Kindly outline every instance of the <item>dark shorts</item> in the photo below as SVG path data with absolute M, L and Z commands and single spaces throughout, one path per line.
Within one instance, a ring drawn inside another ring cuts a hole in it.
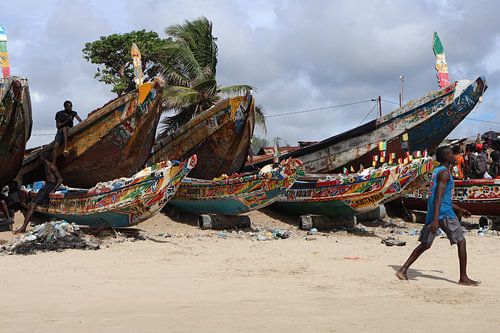
M 49 194 L 53 192 L 55 190 L 55 186 L 56 184 L 51 182 L 47 182 L 37 193 L 34 199 L 34 202 L 38 205 L 43 204 L 48 202 L 49 198 Z
M 55 143 L 60 144 L 58 145 L 63 145 L 64 143 L 64 137 L 63 130 L 62 128 L 58 130 L 55 137 Z M 69 127 L 68 128 L 69 130 Z
M 439 225 L 441 229 L 445 232 L 449 240 L 451 245 L 456 244 L 460 241 L 465 239 L 464 236 L 462 227 L 458 219 L 443 218 L 445 219 L 439 221 Z M 432 224 L 426 224 L 422 229 L 420 234 L 419 241 L 424 244 L 431 245 L 437 235 L 432 233 L 430 228 Z

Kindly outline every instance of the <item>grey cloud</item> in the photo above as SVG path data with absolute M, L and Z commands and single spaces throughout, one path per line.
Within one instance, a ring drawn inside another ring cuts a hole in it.
M 10 56 L 31 80 L 31 90 L 37 94 L 38 102 L 34 103 L 35 130 L 50 131 L 53 121 L 53 113 L 59 109 L 62 101 L 67 98 L 74 99 L 75 108 L 86 113 L 113 97 L 108 87 L 92 79 L 96 67 L 83 61 L 81 50 L 84 43 L 114 32 L 125 32 L 142 28 L 154 30 L 163 34 L 164 27 L 206 15 L 214 24 L 214 33 L 218 37 L 219 53 L 218 79 L 223 85 L 249 83 L 256 87 L 256 100 L 271 114 L 321 107 L 374 98 L 379 95 L 388 100 L 397 101 L 400 88 L 399 74 L 405 74 L 405 101 L 421 96 L 437 88 L 431 44 L 433 31 L 438 31 L 445 46 L 451 79 L 474 78 L 481 74 L 486 76 L 490 87 L 483 103 L 472 117 L 500 121 L 498 92 L 500 61 L 496 56 L 500 51 L 500 21 L 495 17 L 500 10 L 500 3 L 481 1 L 274 1 L 153 1 L 110 1 L 103 5 L 96 1 L 60 1 L 32 7 L 32 21 L 16 23 L 10 31 L 21 40 L 13 49 L 22 50 L 22 56 Z M 281 137 L 292 143 L 298 140 L 319 140 L 356 126 L 373 106 L 372 102 L 341 109 L 334 109 L 268 119 L 268 137 Z M 452 133 L 453 136 L 472 135 L 499 125 L 465 121 Z M 18 22 L 24 19 L 23 11 L 27 8 L 26 1 L 10 3 L 9 10 Z M 395 105 L 383 103 L 384 113 L 394 109 Z M 39 33 L 32 33 L 36 25 Z M 368 119 L 375 117 L 374 111 Z

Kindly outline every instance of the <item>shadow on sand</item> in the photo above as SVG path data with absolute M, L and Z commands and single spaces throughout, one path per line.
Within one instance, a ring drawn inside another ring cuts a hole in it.
M 429 274 L 425 273 L 426 272 L 430 272 L 443 273 L 443 271 L 435 270 L 425 270 L 411 269 L 411 267 L 408 271 L 407 276 L 408 274 L 408 280 L 417 280 L 420 278 L 437 280 L 444 281 L 455 284 L 457 284 L 457 281 L 455 281 L 442 277 Z M 401 265 L 387 265 L 390 267 L 396 272 L 400 269 Z

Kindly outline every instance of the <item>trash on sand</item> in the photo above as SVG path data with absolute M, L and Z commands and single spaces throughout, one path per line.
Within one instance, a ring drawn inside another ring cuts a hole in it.
M 318 229 L 316 228 L 312 228 L 306 233 L 309 235 L 316 235 L 318 233 Z
M 404 241 L 394 239 L 396 238 L 391 237 L 387 237 L 383 239 L 382 239 L 381 243 L 385 244 L 387 246 L 405 246 L 406 244 L 406 242 Z
M 221 238 L 226 239 L 227 237 L 226 233 L 224 231 L 220 231 L 218 234 L 218 237 Z
M 10 254 L 31 254 L 37 251 L 60 251 L 64 249 L 90 249 L 94 250 L 99 249 L 99 241 L 93 236 L 87 235 L 81 231 L 77 225 L 69 223 L 65 221 L 57 221 L 55 222 L 48 222 L 38 225 L 30 231 L 16 240 L 12 245 L 3 247 L 1 251 Z
M 419 235 L 420 231 L 417 229 L 412 229 L 409 233 L 410 236 L 414 236 Z
M 484 236 L 488 234 L 489 228 L 487 225 L 483 227 L 478 228 L 477 235 L 480 236 Z

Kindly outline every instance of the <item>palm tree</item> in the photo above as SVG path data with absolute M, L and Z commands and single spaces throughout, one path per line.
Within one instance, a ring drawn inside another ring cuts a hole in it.
M 171 41 L 166 48 L 166 57 L 161 62 L 163 69 L 163 74 L 167 82 L 167 87 L 164 93 L 166 110 L 176 112 L 173 116 L 168 117 L 163 120 L 163 130 L 160 137 L 183 125 L 196 115 L 208 109 L 224 97 L 244 94 L 253 88 L 248 85 L 235 85 L 222 87 L 217 84 L 216 78 L 217 56 L 218 51 L 216 40 L 212 33 L 212 23 L 205 16 L 193 21 L 187 21 L 183 24 L 170 26 L 165 31 Z

